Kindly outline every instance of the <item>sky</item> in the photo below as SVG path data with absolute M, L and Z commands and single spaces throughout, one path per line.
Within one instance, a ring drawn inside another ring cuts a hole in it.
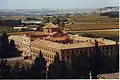
M 82 8 L 80 9 L 87 8 L 99 8 L 109 6 L 117 6 L 115 5 L 119 6 L 118 5 L 119 0 L 0 0 L 0 9 L 37 9 L 46 8 L 59 9 L 63 9 L 78 8 Z

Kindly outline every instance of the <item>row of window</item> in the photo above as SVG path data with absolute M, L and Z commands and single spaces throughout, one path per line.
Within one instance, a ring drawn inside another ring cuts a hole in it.
M 30 39 L 21 38 L 21 41 L 26 43 L 30 42 Z
M 89 49 L 75 49 L 77 50 L 72 49 L 74 50 L 62 51 L 62 54 L 68 54 L 72 53 L 70 54 L 75 53 L 88 53 L 93 51 L 93 49 L 91 48 L 87 48 Z
M 53 61 L 53 60 L 46 58 L 45 59 L 48 63 L 52 63 Z
M 73 49 L 74 50 L 62 51 L 63 56 L 64 54 L 77 53 L 89 53 L 94 51 L 94 48 L 85 48 L 83 49 L 77 49 L 75 50 Z M 114 47 L 112 46 L 108 46 L 110 47 L 107 46 L 105 47 L 103 47 L 99 48 L 103 51 L 107 51 L 105 50 L 110 51 L 108 50 L 114 51 Z M 112 52 L 111 51 L 111 53 L 112 53 Z
M 104 46 L 100 48 L 102 49 L 100 50 L 110 50 L 108 49 L 112 50 L 116 48 L 112 46 Z
M 70 60 L 70 56 L 62 56 L 62 60 L 64 60 L 67 61 L 65 60 L 69 61 Z
M 54 59 L 54 55 L 52 54 L 50 54 L 42 52 L 44 54 L 42 55 L 48 58 L 53 59 Z
M 56 53 L 58 52 L 54 49 L 43 47 L 38 47 L 42 50 L 44 50 L 50 52 Z

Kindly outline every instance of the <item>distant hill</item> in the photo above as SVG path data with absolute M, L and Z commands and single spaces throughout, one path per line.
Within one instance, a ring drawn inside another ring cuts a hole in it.
M 116 18 L 120 17 L 119 16 L 119 6 L 110 6 L 108 7 L 100 8 L 92 12 L 94 13 L 102 16 L 106 16 Z
M 98 13 L 103 13 L 108 12 L 119 11 L 119 6 L 108 6 L 110 7 L 98 8 L 100 9 L 92 8 L 86 8 L 80 9 L 80 8 L 66 9 L 49 9 L 45 8 L 39 9 L 18 9 L 8 10 L 10 9 L 6 10 L 0 10 L 0 16 L 13 15 L 39 15 L 44 14 L 49 15 L 54 14 L 52 15 L 57 14 L 64 14 L 71 13 L 69 14 L 83 13 L 93 13 L 91 12 Z
M 69 13 L 73 14 L 78 13 L 90 13 L 94 10 L 96 9 L 88 9 L 90 8 L 82 9 L 77 8 L 69 9 L 46 9 L 42 8 L 44 9 L 21 9 L 7 10 L 0 10 L 0 14 L 1 16 L 4 15 L 2 16 L 7 15 L 35 15 L 48 14 L 64 14 Z
M 94 11 L 95 13 L 99 13 L 112 12 L 119 12 L 119 6 L 110 6 L 108 7 L 100 8 Z

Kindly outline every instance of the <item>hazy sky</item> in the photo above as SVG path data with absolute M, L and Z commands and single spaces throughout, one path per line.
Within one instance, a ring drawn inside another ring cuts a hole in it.
M 97 8 L 107 6 L 111 6 L 118 5 L 118 1 L 120 0 L 0 0 L 0 9 L 33 9 L 48 8 Z

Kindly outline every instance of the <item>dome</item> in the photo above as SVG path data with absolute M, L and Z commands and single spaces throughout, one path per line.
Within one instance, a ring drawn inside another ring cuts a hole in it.
M 43 28 L 60 28 L 58 26 L 53 24 L 54 23 L 50 23 L 48 24 Z

